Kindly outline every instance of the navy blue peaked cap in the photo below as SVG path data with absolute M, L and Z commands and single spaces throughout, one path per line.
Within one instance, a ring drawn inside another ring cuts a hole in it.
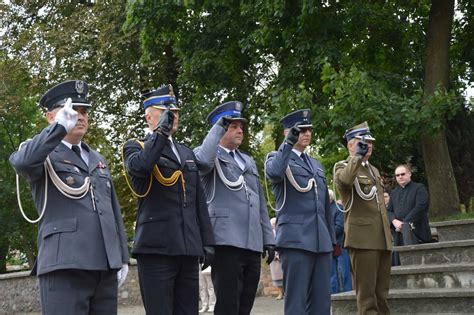
M 297 110 L 289 114 L 282 118 L 280 122 L 283 124 L 284 129 L 290 128 L 296 125 L 303 128 L 313 127 L 311 120 L 311 110 L 309 109 L 300 109 L 302 110 Z
M 246 122 L 247 120 L 242 117 L 243 104 L 238 101 L 231 101 L 222 104 L 218 106 L 208 115 L 207 119 L 209 124 L 213 125 L 218 121 L 220 117 L 227 116 L 236 121 L 241 121 Z
M 375 139 L 372 135 L 370 131 L 370 129 L 366 121 L 362 123 L 357 125 L 347 130 L 346 131 L 343 137 L 348 143 L 352 138 L 362 139 L 362 137 L 367 140 L 375 141 Z
M 39 105 L 46 108 L 50 111 L 57 107 L 60 107 L 64 105 L 68 98 L 71 98 L 73 106 L 82 106 L 91 107 L 91 106 L 87 98 L 88 92 L 88 85 L 86 82 L 79 80 L 69 80 L 58 84 L 47 91 L 41 98 L 39 102 Z
M 158 109 L 164 109 L 179 110 L 177 103 L 176 98 L 174 94 L 172 85 L 170 84 L 168 85 L 164 85 L 154 90 L 142 94 L 144 106 L 144 110 L 145 109 L 151 106 Z

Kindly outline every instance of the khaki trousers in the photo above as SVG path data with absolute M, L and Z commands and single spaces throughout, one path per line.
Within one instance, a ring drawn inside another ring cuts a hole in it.
M 355 288 L 357 299 L 358 314 L 364 315 L 371 314 L 390 314 L 389 306 L 387 301 L 390 282 L 391 264 L 391 251 L 387 250 L 376 250 L 364 249 L 348 248 L 351 262 L 351 266 L 354 278 L 353 288 Z

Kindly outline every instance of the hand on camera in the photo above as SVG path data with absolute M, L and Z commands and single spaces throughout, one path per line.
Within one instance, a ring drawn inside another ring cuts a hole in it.
M 355 155 L 362 159 L 367 153 L 368 151 L 368 145 L 365 141 L 361 140 L 363 141 L 359 141 L 356 146 L 356 150 Z
M 166 109 L 161 115 L 156 129 L 155 130 L 155 131 L 159 131 L 163 136 L 169 137 L 170 134 L 173 127 L 174 118 L 175 116 L 173 112 L 169 109 Z
M 217 122 L 218 126 L 219 125 L 225 129 L 225 131 L 227 131 L 229 126 L 232 122 L 231 116 L 221 116 Z
M 297 125 L 295 125 L 289 129 L 287 134 L 285 138 L 285 142 L 292 146 L 294 146 L 298 141 L 301 130 Z

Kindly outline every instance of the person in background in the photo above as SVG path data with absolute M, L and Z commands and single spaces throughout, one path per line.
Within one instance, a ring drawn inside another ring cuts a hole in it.
M 411 181 L 412 172 L 410 166 L 405 163 L 396 167 L 395 171 L 395 175 L 398 186 L 394 189 L 390 195 L 390 201 L 388 207 L 388 216 L 393 228 L 395 246 L 412 245 L 431 242 L 432 238 L 429 224 L 428 215 L 429 197 L 427 189 L 423 184 Z M 397 252 L 394 256 L 392 264 L 399 265 L 400 261 Z
M 390 199 L 390 190 L 388 188 L 384 188 L 384 204 L 387 209 L 388 209 L 388 207 Z
M 210 266 L 203 270 L 199 270 L 200 297 L 202 303 L 200 308 L 199 313 L 210 312 L 210 313 L 214 312 L 215 304 L 216 302 L 216 298 L 212 281 L 211 274 L 211 266 Z
M 38 276 L 42 313 L 47 315 L 82 314 L 117 314 L 117 301 L 118 287 L 124 282 L 128 272 L 129 255 L 127 241 L 119 204 L 109 168 L 104 157 L 90 147 L 82 140 L 88 129 L 88 110 L 91 106 L 88 99 L 88 84 L 80 80 L 68 80 L 55 86 L 45 93 L 38 104 L 47 110 L 45 115 L 49 125 L 30 140 L 25 141 L 10 157 L 10 162 L 19 175 L 26 179 L 30 185 L 36 207 L 40 216 L 39 222 L 38 257 L 31 273 Z
M 275 257 L 271 264 L 270 263 L 270 268 L 273 285 L 276 287 L 278 291 L 278 296 L 277 294 L 276 300 L 282 300 L 284 296 L 283 279 L 283 273 L 281 265 L 281 263 L 278 252 L 276 252 Z M 270 219 L 270 220 L 272 227 L 273 232 L 276 237 L 276 218 L 274 217 Z
M 349 252 L 343 247 L 344 235 L 344 213 L 338 209 L 343 210 L 343 205 L 339 202 L 334 201 L 334 192 L 330 189 L 328 189 L 330 202 L 331 211 L 334 216 L 335 231 L 337 244 L 333 253 L 331 276 L 331 288 L 333 294 L 352 290 L 352 285 Z

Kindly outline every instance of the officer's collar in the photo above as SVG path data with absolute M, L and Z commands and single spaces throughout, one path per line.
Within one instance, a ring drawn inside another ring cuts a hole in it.
M 234 152 L 235 153 L 237 149 L 233 150 L 227 148 L 219 144 L 219 147 L 226 151 L 227 153 Z
M 61 140 L 63 144 L 67 146 L 70 150 L 72 148 L 73 144 L 72 144 L 65 140 Z M 74 144 L 74 145 L 78 145 L 82 150 L 82 142 L 78 143 L 80 144 Z
M 302 157 L 300 156 L 304 153 L 300 151 L 295 148 L 292 148 L 292 150 L 298 157 Z

